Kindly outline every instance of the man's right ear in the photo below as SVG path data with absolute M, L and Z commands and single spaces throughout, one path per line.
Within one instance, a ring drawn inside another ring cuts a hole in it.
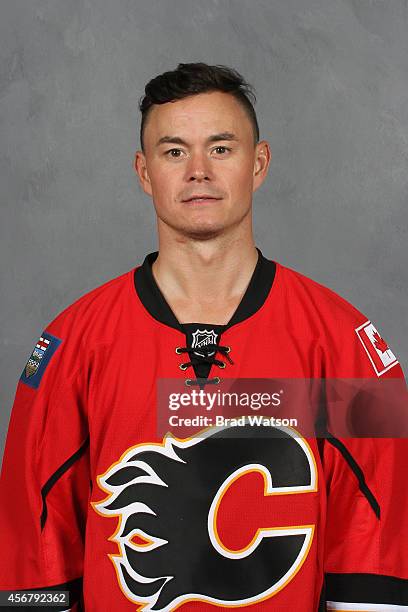
M 138 176 L 139 182 L 144 192 L 148 195 L 152 195 L 151 183 L 147 168 L 145 156 L 142 151 L 137 151 L 135 155 L 134 163 L 134 167 L 136 172 Z

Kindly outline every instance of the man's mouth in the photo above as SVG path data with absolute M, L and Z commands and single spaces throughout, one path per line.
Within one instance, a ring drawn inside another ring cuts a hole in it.
M 187 199 L 189 200 L 183 200 L 184 203 L 209 203 L 220 200 L 222 198 L 218 198 L 210 196 L 196 196 L 198 197 L 194 197 Z

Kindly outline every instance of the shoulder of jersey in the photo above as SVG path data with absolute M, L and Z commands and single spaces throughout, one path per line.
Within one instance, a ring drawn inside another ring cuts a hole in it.
M 77 298 L 74 302 L 62 310 L 46 327 L 46 331 L 59 337 L 64 337 L 68 334 L 81 337 L 81 345 L 108 340 L 123 312 L 124 304 L 128 301 L 129 293 L 133 288 L 133 269 L 103 283 Z
M 40 335 L 31 353 L 20 377 L 21 381 L 30 387 L 38 389 L 45 372 L 53 362 L 54 367 L 60 367 L 63 360 L 67 374 L 78 370 L 78 359 L 95 346 L 111 343 L 120 320 L 124 312 L 131 302 L 127 297 L 130 296 L 133 280 L 133 269 L 110 280 L 84 294 L 63 310 L 48 324 Z
M 347 300 L 331 289 L 291 268 L 281 265 L 283 274 L 283 285 L 286 292 L 286 310 L 294 310 L 299 325 L 304 329 L 308 329 L 317 339 L 322 338 L 328 345 L 342 347 L 351 351 L 353 346 L 358 347 L 377 376 L 381 376 L 398 364 L 397 358 L 372 321 L 363 313 Z
M 347 325 L 353 324 L 358 325 L 367 320 L 367 317 L 351 303 L 333 290 L 326 286 L 299 272 L 289 267 L 279 264 L 283 271 L 285 289 L 289 300 L 300 301 L 308 311 L 309 316 L 316 312 L 320 320 L 322 317 L 335 318 L 339 324 L 345 323 Z

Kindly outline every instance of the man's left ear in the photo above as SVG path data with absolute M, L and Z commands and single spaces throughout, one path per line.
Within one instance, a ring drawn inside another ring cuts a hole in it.
M 258 177 L 266 175 L 272 155 L 268 142 L 263 140 L 258 143 L 256 148 L 254 177 Z

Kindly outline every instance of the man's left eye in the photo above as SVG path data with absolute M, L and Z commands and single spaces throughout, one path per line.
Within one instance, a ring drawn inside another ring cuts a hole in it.
M 219 146 L 215 148 L 217 149 L 215 150 L 219 149 L 223 149 L 225 151 L 229 151 L 230 149 L 224 146 Z

